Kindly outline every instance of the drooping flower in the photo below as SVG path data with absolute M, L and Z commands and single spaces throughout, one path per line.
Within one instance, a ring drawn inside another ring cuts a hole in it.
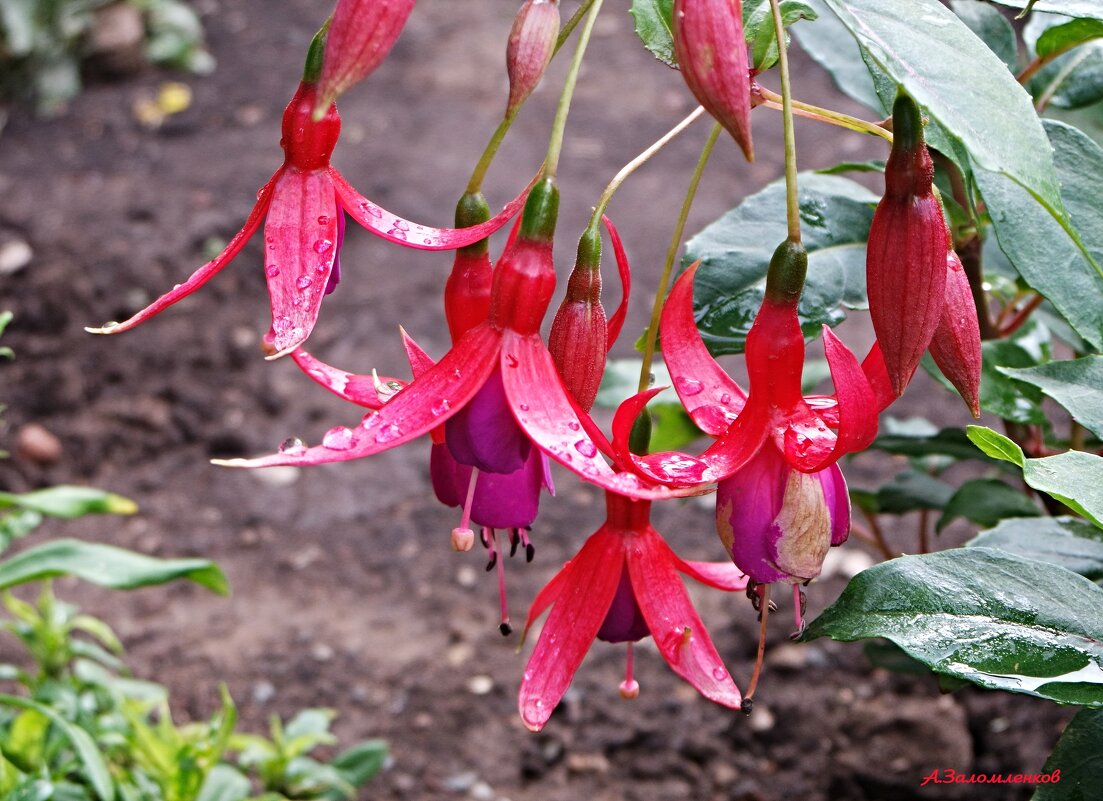
M 329 105 L 342 93 L 372 72 L 387 56 L 405 25 L 416 0 L 338 0 L 329 26 L 315 109 L 316 115 L 321 116 Z
M 264 221 L 265 271 L 271 304 L 272 322 L 264 343 L 272 358 L 289 353 L 306 340 L 315 325 L 323 298 L 334 288 L 338 271 L 338 257 L 346 214 L 369 231 L 389 241 L 412 248 L 428 250 L 455 249 L 478 241 L 502 227 L 524 204 L 524 193 L 506 206 L 500 214 L 482 225 L 461 229 L 439 229 L 417 224 L 393 215 L 359 194 L 329 162 L 340 132 L 340 118 L 333 104 L 317 122 L 311 117 L 318 93 L 318 84 L 304 81 L 284 112 L 281 145 L 285 152 L 285 162 L 262 188 L 246 223 L 222 252 L 183 282 L 125 321 L 88 329 L 91 333 L 110 334 L 128 331 L 199 289 L 236 256 Z
M 939 324 L 946 296 L 948 233 L 940 204 L 933 191 L 933 163 L 924 142 L 922 120 L 918 106 L 902 92 L 896 99 L 893 110 L 894 142 L 885 170 L 886 191 L 874 214 L 867 245 L 867 290 L 870 314 L 895 395 L 901 395 L 913 375 Z
M 402 445 L 449 421 L 470 403 L 496 371 L 500 372 L 507 409 L 517 425 L 538 449 L 587 481 L 628 496 L 647 499 L 700 493 L 700 486 L 673 489 L 645 486 L 636 475 L 615 472 L 601 456 L 611 448 L 585 415 L 580 413 L 565 389 L 539 332 L 554 290 L 555 280 L 551 237 L 558 200 L 553 181 L 537 183 L 530 194 L 519 237 L 505 251 L 494 270 L 489 319 L 466 332 L 443 358 L 391 398 L 378 412 L 367 415 L 355 429 L 345 428 L 318 446 L 251 459 L 220 460 L 215 463 L 236 467 L 319 464 L 362 458 Z
M 510 88 L 507 113 L 511 113 L 529 96 L 539 83 L 554 53 L 560 26 L 560 12 L 558 0 L 525 0 L 517 14 L 508 40 L 506 61 Z
M 753 161 L 753 151 L 750 116 L 751 109 L 749 59 L 743 29 L 742 0 L 675 0 L 673 7 L 673 41 L 675 55 L 684 80 L 698 101 L 733 137 L 749 161 Z
M 740 708 L 741 694 L 721 660 L 678 575 L 679 571 L 705 584 L 726 591 L 744 591 L 748 582 L 731 563 L 720 564 L 687 562 L 678 558 L 650 523 L 650 502 L 633 500 L 613 492 L 606 492 L 607 520 L 538 594 L 527 617 L 526 630 L 551 606 L 551 612 L 525 669 L 519 695 L 519 709 L 525 725 L 536 732 L 543 727 L 562 698 L 595 637 L 609 643 L 628 643 L 627 675 L 620 688 L 623 696 L 633 698 L 640 690 L 632 674 L 632 643 L 650 635 L 671 668 L 710 700 L 731 708 Z

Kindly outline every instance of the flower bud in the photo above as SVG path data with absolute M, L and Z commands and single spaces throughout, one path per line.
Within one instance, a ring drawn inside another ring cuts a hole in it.
M 600 302 L 601 280 L 599 267 L 601 250 L 600 234 L 593 230 L 587 230 L 580 239 L 576 263 L 568 281 L 566 294 L 552 324 L 548 347 L 564 385 L 584 411 L 589 411 L 596 397 L 605 367 L 607 348 L 607 328 L 605 312 Z
M 939 323 L 929 347 L 931 355 L 944 376 L 956 387 L 975 418 L 980 418 L 979 391 L 982 361 L 977 310 L 968 279 L 958 255 L 951 248 L 947 255 L 947 271 L 945 291 L 945 301 Z
M 843 543 L 849 534 L 850 506 L 846 483 L 837 464 L 816 472 L 803 473 L 791 468 L 776 448 L 768 442 L 751 461 L 729 478 L 719 482 L 717 489 L 717 527 L 721 540 L 738 568 L 757 583 L 775 582 L 802 583 L 818 575 L 828 548 Z
M 741 0 L 675 0 L 673 7 L 673 39 L 675 56 L 685 82 L 702 106 L 727 129 L 742 149 L 748 161 L 753 161 L 750 115 L 751 107 L 749 61 L 743 29 Z
M 486 320 L 489 312 L 492 271 L 487 240 L 481 240 L 475 244 L 456 250 L 452 270 L 446 282 L 444 297 L 445 314 L 452 341 L 457 342 L 467 331 Z M 473 226 L 490 219 L 489 206 L 481 193 L 464 194 L 458 204 L 455 217 L 457 228 Z
M 401 32 L 416 0 L 338 0 L 328 32 L 321 74 L 319 100 L 314 113 L 319 114 L 342 93 L 373 71 L 387 55 Z
M 560 12 L 557 0 L 526 0 L 518 12 L 509 37 L 506 59 L 510 86 L 507 114 L 512 113 L 531 93 L 539 83 L 554 52 L 560 26 Z
M 899 397 L 913 375 L 939 324 L 945 299 L 947 231 L 940 204 L 932 189 L 933 164 L 923 140 L 922 123 L 918 107 L 908 96 L 900 94 L 893 109 L 894 141 L 885 172 L 887 189 L 873 217 L 867 248 L 867 289 L 870 313 L 894 392 Z

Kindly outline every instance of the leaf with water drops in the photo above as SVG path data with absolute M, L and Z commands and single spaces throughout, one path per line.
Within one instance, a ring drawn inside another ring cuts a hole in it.
M 1072 517 L 1014 518 L 1005 520 L 966 543 L 966 547 L 997 548 L 1032 560 L 1048 562 L 1063 567 L 1097 582 L 1103 581 L 1103 531 L 1084 521 Z
M 767 266 L 775 246 L 787 237 L 784 181 L 779 179 L 753 195 L 687 241 L 685 263 L 703 261 L 697 273 L 693 302 L 701 337 L 714 355 L 743 353 L 745 339 L 763 298 Z M 805 246 L 808 252 L 808 275 L 798 311 L 806 338 L 817 336 L 823 324 L 836 325 L 845 318 L 847 309 L 865 308 L 865 245 L 878 197 L 858 183 L 836 176 L 801 173 L 799 177 L 799 199 Z
M 1064 703 L 1103 707 L 1103 589 L 1083 577 L 1055 565 L 1034 561 L 999 550 L 975 547 L 919 556 L 900 557 L 864 571 L 852 580 L 838 600 L 808 626 L 804 640 L 825 636 L 845 642 L 884 636 L 936 672 L 991 688 L 1033 695 Z

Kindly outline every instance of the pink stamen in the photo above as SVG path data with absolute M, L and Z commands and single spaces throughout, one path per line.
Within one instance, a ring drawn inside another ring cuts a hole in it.
M 640 690 L 640 684 L 633 678 L 634 651 L 633 647 L 634 643 L 628 641 L 627 645 L 626 666 L 625 680 L 619 685 L 619 693 L 624 700 L 632 700 L 638 697 Z
M 512 628 L 509 617 L 504 568 L 504 559 L 500 557 L 496 545 L 496 534 L 494 529 L 484 528 L 484 539 L 490 552 L 491 565 L 496 565 L 498 578 L 500 611 L 500 621 L 499 630 L 503 636 L 507 636 L 512 632 Z
M 466 497 L 462 512 L 460 525 L 451 531 L 451 541 L 453 549 L 460 552 L 467 552 L 473 547 L 474 539 L 474 533 L 470 526 L 470 517 L 474 494 L 479 473 L 478 468 L 472 468 Z

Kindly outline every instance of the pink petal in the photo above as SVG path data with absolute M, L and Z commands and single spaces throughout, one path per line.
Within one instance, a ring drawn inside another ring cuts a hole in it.
M 826 423 L 807 402 L 800 398 L 792 407 L 782 410 L 775 414 L 773 430 L 773 438 L 778 450 L 782 452 L 790 465 L 799 470 L 807 472 L 817 469 L 832 457 L 838 438 L 835 432 L 831 431 Z
M 742 699 L 740 692 L 723 663 L 693 605 L 677 572 L 678 559 L 654 529 L 646 529 L 629 538 L 626 543 L 626 562 L 639 606 L 661 653 L 672 669 L 710 700 L 731 708 L 739 708 Z
M 848 488 L 840 467 L 835 463 L 819 474 L 824 493 L 825 501 L 828 507 L 831 518 L 831 546 L 837 546 L 845 542 L 849 535 L 851 524 L 851 506 Z
M 508 329 L 503 331 L 502 350 L 502 369 L 504 385 L 511 409 L 518 423 L 535 444 L 550 457 L 585 480 L 624 496 L 639 499 L 653 499 L 695 494 L 700 490 L 676 491 L 661 487 L 647 488 L 637 476 L 627 473 L 615 473 L 601 457 L 601 450 L 587 432 L 561 383 L 551 357 L 538 335 L 522 335 Z
M 767 416 L 762 407 L 752 401 L 743 410 L 733 425 L 699 456 L 700 460 L 709 465 L 705 478 L 709 481 L 720 481 L 742 468 L 759 450 L 767 436 Z
M 684 487 L 705 483 L 708 464 L 691 455 L 675 451 L 671 451 L 639 455 L 632 453 L 629 448 L 629 439 L 633 425 L 650 399 L 666 387 L 658 387 L 639 393 L 623 402 L 618 408 L 613 421 L 613 441 L 617 464 L 636 473 L 652 482 L 674 487 Z
M 675 565 L 678 570 L 705 585 L 728 592 L 740 592 L 746 589 L 749 579 L 733 562 L 714 562 L 684 561 L 674 555 Z
M 878 414 L 893 403 L 897 398 L 891 383 L 880 347 L 879 343 L 875 341 L 862 364 L 862 369 L 873 391 Z
M 287 170 L 277 179 L 265 224 L 265 270 L 271 303 L 272 327 L 264 341 L 274 350 L 269 359 L 287 354 L 307 339 L 315 325 L 337 252 L 339 210 L 328 171 Z
M 348 214 L 367 230 L 389 241 L 412 248 L 426 250 L 448 250 L 467 246 L 486 238 L 497 231 L 523 208 L 531 184 L 519 195 L 507 204 L 497 216 L 481 224 L 463 228 L 436 228 L 422 225 L 403 219 L 380 207 L 358 193 L 335 168 L 329 168 L 329 174 L 333 181 L 340 204 Z
M 519 696 L 519 709 L 525 726 L 534 731 L 541 730 L 564 694 L 603 622 L 611 603 L 624 566 L 624 536 L 604 527 L 590 537 L 576 556 L 559 575 L 564 577 L 556 587 L 558 576 L 545 588 L 548 595 L 535 601 L 525 630 L 553 598 L 555 603 L 523 675 Z
M 700 337 L 693 313 L 693 281 L 699 262 L 689 268 L 675 283 L 665 304 L 661 324 L 661 345 L 664 358 L 674 380 L 675 389 L 683 405 L 697 426 L 711 436 L 719 436 L 727 429 L 745 404 L 746 394 L 727 374 L 709 353 Z
M 212 260 L 198 269 L 183 283 L 178 285 L 124 322 L 112 325 L 107 324 L 99 328 L 85 328 L 88 332 L 98 334 L 115 334 L 131 329 L 189 295 L 204 285 L 229 263 L 241 250 L 256 231 L 262 222 L 271 202 L 273 187 L 283 172 L 281 167 L 257 193 L 257 201 L 243 226 L 233 237 L 221 253 Z
M 825 324 L 823 333 L 825 356 L 829 365 L 838 401 L 839 426 L 833 461 L 846 454 L 863 450 L 871 444 L 877 435 L 878 425 L 878 408 L 874 391 L 861 366 L 854 355 Z
M 430 369 L 436 363 L 409 335 L 404 328 L 400 328 L 400 333 L 402 338 L 403 344 L 412 373 L 415 379 Z
M 622 292 L 621 301 L 617 308 L 607 322 L 607 349 L 611 349 L 622 329 L 627 313 L 631 287 L 631 274 L 628 259 L 620 237 L 613 223 L 607 216 L 603 215 L 602 220 L 609 234 L 618 270 Z
M 783 534 L 776 521 L 782 508 L 787 481 L 793 471 L 783 456 L 772 443 L 767 443 L 745 466 L 718 484 L 716 498 L 716 522 L 718 535 L 736 566 L 757 583 L 768 583 L 790 579 L 789 575 L 778 568 L 775 562 L 777 541 Z
M 471 330 L 432 368 L 388 401 L 379 412 L 370 415 L 354 429 L 332 429 L 327 436 L 329 448 L 325 444 L 297 452 L 278 453 L 252 459 L 213 460 L 223 466 L 252 468 L 279 465 L 308 465 L 353 460 L 384 451 L 411 441 L 443 423 L 465 405 L 482 386 L 498 362 L 500 334 L 484 324 Z
M 393 378 L 373 375 L 362 375 L 349 373 L 322 362 L 300 347 L 292 352 L 291 357 L 301 370 L 316 383 L 342 399 L 367 408 L 379 409 L 401 388 L 405 387 L 408 382 Z M 391 392 L 382 393 L 378 390 L 381 385 L 393 388 Z

